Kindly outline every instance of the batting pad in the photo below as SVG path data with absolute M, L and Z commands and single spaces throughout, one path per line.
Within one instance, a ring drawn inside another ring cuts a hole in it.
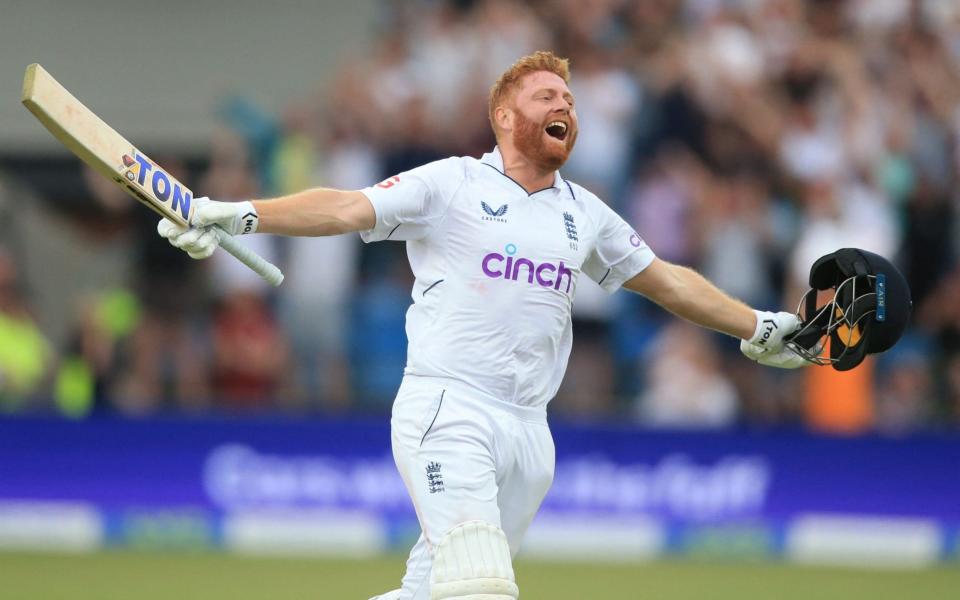
M 447 533 L 435 550 L 431 576 L 431 600 L 516 600 L 520 595 L 515 581 L 507 538 L 499 527 L 483 521 L 470 521 L 458 525 Z

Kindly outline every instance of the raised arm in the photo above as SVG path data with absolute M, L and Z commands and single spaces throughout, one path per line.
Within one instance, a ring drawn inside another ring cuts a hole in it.
M 314 188 L 272 200 L 254 200 L 252 204 L 259 216 L 258 232 L 297 236 L 325 236 L 373 229 L 376 218 L 373 206 L 365 194 L 359 191 L 344 191 L 326 188 Z

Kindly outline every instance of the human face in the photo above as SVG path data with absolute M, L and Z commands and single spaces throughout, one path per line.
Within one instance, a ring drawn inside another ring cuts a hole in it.
M 519 152 L 543 171 L 556 171 L 567 161 L 576 141 L 578 125 L 573 96 L 563 79 L 552 72 L 541 71 L 525 76 L 515 96 L 512 109 L 514 114 L 512 134 L 514 145 Z

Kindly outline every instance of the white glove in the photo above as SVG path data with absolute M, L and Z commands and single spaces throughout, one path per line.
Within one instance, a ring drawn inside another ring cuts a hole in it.
M 812 364 L 793 350 L 790 345 L 786 345 L 776 352 L 771 352 L 760 347 L 749 343 L 742 339 L 740 347 L 742 353 L 752 360 L 766 366 L 789 369 L 793 369 Z
M 770 313 L 772 312 L 755 311 L 757 319 L 757 325 L 753 336 L 749 339 L 742 340 L 740 346 L 741 352 L 750 359 L 767 366 L 794 369 L 810 363 L 784 343 L 784 337 L 797 330 L 801 325 L 801 321 L 797 315 L 786 312 Z
M 159 235 L 167 239 L 170 244 L 187 252 L 191 258 L 198 259 L 209 258 L 219 245 L 219 236 L 211 227 L 203 228 L 188 228 L 182 227 L 166 219 L 160 219 L 157 228 Z
M 753 336 L 745 341 L 750 344 L 771 352 L 778 352 L 784 345 L 784 337 L 796 331 L 801 326 L 801 320 L 796 314 L 785 312 L 774 313 L 754 310 L 757 321 Z
M 257 231 L 259 220 L 258 214 L 251 201 L 237 202 L 220 202 L 211 200 L 206 197 L 194 198 L 195 208 L 191 220 L 191 225 L 198 228 L 218 225 L 230 235 L 237 235 L 253 233 Z
M 157 226 L 158 233 L 176 247 L 184 250 L 194 259 L 208 258 L 220 244 L 218 233 L 212 229 L 214 225 L 218 225 L 231 235 L 235 235 L 256 232 L 259 220 L 258 215 L 251 202 L 217 202 L 205 197 L 194 198 L 195 206 L 190 228 L 184 228 L 166 219 L 162 219 Z

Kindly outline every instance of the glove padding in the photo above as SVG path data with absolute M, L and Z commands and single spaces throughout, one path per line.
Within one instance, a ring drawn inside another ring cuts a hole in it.
M 807 365 L 808 361 L 794 351 L 789 344 L 785 344 L 784 338 L 801 327 L 801 319 L 793 313 L 783 312 L 776 313 L 759 311 L 755 311 L 757 319 L 757 325 L 753 336 L 749 339 L 742 340 L 740 346 L 741 352 L 750 359 L 767 366 L 792 369 Z
M 793 369 L 805 366 L 810 364 L 807 360 L 793 350 L 790 344 L 786 344 L 778 352 L 771 352 L 768 350 L 750 343 L 746 340 L 742 340 L 740 346 L 741 352 L 746 356 L 752 360 L 766 366 L 789 369 Z
M 202 259 L 210 257 L 219 245 L 219 237 L 212 227 L 198 228 L 186 228 L 178 225 L 166 219 L 162 219 L 158 224 L 157 229 L 159 234 L 168 240 L 170 244 L 187 252 L 190 257 L 196 259 Z
M 213 201 L 206 197 L 194 198 L 194 210 L 189 228 L 182 227 L 166 219 L 162 219 L 157 226 L 158 233 L 169 241 L 172 245 L 185 251 L 194 259 L 208 258 L 220 244 L 219 234 L 212 227 L 216 225 L 231 235 L 237 235 L 256 232 L 259 221 L 257 212 L 250 201 L 236 203 Z

